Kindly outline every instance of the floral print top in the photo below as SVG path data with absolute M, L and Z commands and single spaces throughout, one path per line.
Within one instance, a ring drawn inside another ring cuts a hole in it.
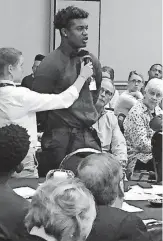
M 154 131 L 150 128 L 149 123 L 153 116 L 149 109 L 147 107 L 143 102 L 142 100 L 139 100 L 131 109 L 128 114 L 124 121 L 124 135 L 126 139 L 127 146 L 128 152 L 128 159 L 129 163 L 133 159 L 138 159 L 143 162 L 146 163 L 152 158 L 151 145 L 151 139 L 154 133 Z M 161 107 L 157 106 L 156 106 L 155 110 L 155 114 L 157 115 L 162 113 Z

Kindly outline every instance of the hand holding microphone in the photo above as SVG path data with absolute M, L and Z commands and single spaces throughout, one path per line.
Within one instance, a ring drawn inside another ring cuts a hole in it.
M 92 62 L 88 62 L 85 66 L 85 64 L 84 60 L 81 64 L 80 75 L 82 77 L 86 80 L 92 76 L 93 74 L 93 67 Z

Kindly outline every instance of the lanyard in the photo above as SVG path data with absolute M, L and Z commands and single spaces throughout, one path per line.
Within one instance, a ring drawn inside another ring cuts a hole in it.
M 15 86 L 13 84 L 5 83 L 0 83 L 0 87 L 13 86 Z

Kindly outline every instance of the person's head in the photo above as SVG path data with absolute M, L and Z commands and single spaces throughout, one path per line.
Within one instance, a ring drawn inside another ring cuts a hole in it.
M 70 178 L 63 181 L 49 180 L 44 183 L 37 189 L 35 194 L 32 199 L 30 208 L 27 215 L 25 219 L 25 224 L 29 232 L 35 226 L 40 227 L 44 227 L 45 233 L 53 237 L 58 241 L 73 241 L 80 240 L 84 241 L 90 233 L 92 226 L 94 220 L 96 216 L 96 211 L 94 199 L 91 193 L 79 179 L 75 178 Z
M 162 65 L 160 64 L 155 64 L 151 66 L 148 72 L 149 80 L 153 79 L 154 78 L 162 79 Z
M 40 54 L 39 54 L 35 56 L 34 62 L 32 68 L 33 73 L 34 75 L 36 71 L 41 62 L 45 57 L 44 55 Z
M 113 82 L 109 79 L 107 75 L 109 74 L 104 72 L 104 76 L 102 73 L 102 77 L 101 88 L 99 94 L 99 96 L 97 102 L 97 107 L 103 109 L 105 105 L 109 103 L 113 96 L 115 92 L 115 88 Z
M 98 154 L 93 154 L 88 156 L 82 160 L 78 167 L 77 172 L 77 176 L 83 181 L 86 186 L 92 193 L 94 195 L 95 201 L 98 205 L 113 205 L 117 197 L 122 198 L 123 196 L 123 190 L 121 190 L 120 183 L 123 178 L 123 173 L 122 168 L 116 157 L 109 153 L 100 153 Z
M 30 145 L 29 136 L 26 129 L 18 125 L 10 124 L 12 125 L 7 125 L 1 128 L 0 129 L 0 161 L 1 159 L 0 168 L 0 176 L 5 175 L 9 175 L 13 172 L 16 171 L 19 166 L 27 154 Z
M 128 88 L 129 92 L 133 92 L 140 91 L 140 90 L 143 86 L 144 85 L 144 81 L 143 76 L 135 71 L 131 71 L 129 74 L 128 81 Z
M 150 80 L 147 84 L 144 91 L 144 102 L 147 106 L 150 109 L 154 109 L 161 101 L 163 97 L 163 84 L 162 80 L 157 78 L 154 78 Z
M 14 48 L 0 48 L 0 79 L 3 80 L 21 81 L 23 71 L 23 67 L 24 59 L 22 55 L 22 52 Z
M 86 47 L 88 39 L 88 26 L 87 19 L 89 15 L 88 12 L 84 11 L 84 10 L 77 7 L 71 6 L 67 7 L 67 8 L 59 10 L 57 14 L 55 15 L 54 20 L 54 27 L 60 31 L 62 41 L 63 41 L 67 42 L 69 46 L 70 46 L 74 49 L 77 49 Z
M 107 66 L 103 66 L 102 68 L 102 72 L 105 72 L 109 74 L 111 80 L 114 81 L 114 69 L 110 68 L 112 67 Z

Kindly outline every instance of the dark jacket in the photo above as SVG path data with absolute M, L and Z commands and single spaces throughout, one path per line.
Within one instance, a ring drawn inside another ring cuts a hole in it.
M 15 193 L 9 186 L 6 186 L 1 184 L 0 187 L 0 240 L 19 240 L 23 241 L 28 234 L 24 225 L 24 219 L 28 209 L 29 202 Z
M 135 215 L 113 207 L 105 206 L 98 206 L 97 209 L 97 217 L 94 224 L 93 228 L 88 238 L 87 237 L 87 241 L 148 241 L 150 240 L 146 227 L 140 218 Z
M 66 55 L 60 47 L 54 51 L 45 57 L 46 58 L 42 61 L 37 70 L 33 85 L 33 90 L 42 93 L 53 93 L 58 94 L 65 90 L 74 83 L 78 76 L 80 71 L 80 57 L 76 56 Z M 90 92 L 88 80 L 84 85 L 80 93 L 80 96 L 70 108 L 66 109 L 49 111 L 48 113 L 48 117 L 47 125 L 49 130 L 56 128 L 61 127 L 65 125 L 78 128 L 90 126 L 95 123 L 98 117 L 98 113 L 96 109 L 95 104 L 97 100 L 102 78 L 101 67 L 99 61 L 91 54 L 94 70 L 94 77 L 96 84 L 97 90 L 91 91 Z
M 25 87 L 31 90 L 32 88 L 33 83 L 34 79 L 32 74 L 30 75 L 29 75 L 23 78 L 21 85 L 23 87 Z

